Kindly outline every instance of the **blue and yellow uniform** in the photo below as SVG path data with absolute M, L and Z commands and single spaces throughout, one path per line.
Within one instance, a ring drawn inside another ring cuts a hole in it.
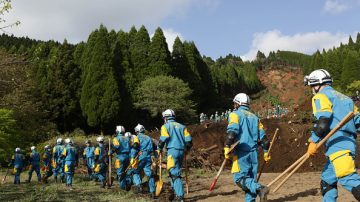
M 107 163 L 108 159 L 107 158 L 107 152 L 103 143 L 99 143 L 94 152 L 95 154 L 95 161 L 94 176 L 97 177 L 100 182 L 102 187 L 105 187 L 106 181 Z
M 119 134 L 113 139 L 113 150 L 116 154 L 115 161 L 115 167 L 117 174 L 118 179 L 120 188 L 123 189 L 128 189 L 131 185 L 131 177 L 127 174 L 129 173 L 124 173 L 130 162 L 129 156 L 131 147 L 130 146 L 130 140 L 129 138 L 124 136 L 125 135 L 121 133 L 117 133 Z
M 92 179 L 93 175 L 93 170 L 95 167 L 95 147 L 91 146 L 89 146 L 85 148 L 83 152 L 83 159 L 85 162 L 88 172 L 89 178 Z
M 62 144 L 57 144 L 53 149 L 53 165 L 52 163 L 53 169 L 53 174 L 56 182 L 57 180 L 57 176 L 60 176 L 61 180 L 64 181 L 64 176 L 65 178 L 64 171 L 64 162 L 61 157 L 64 147 Z
M 14 166 L 13 172 L 15 176 L 14 177 L 14 184 L 20 184 L 20 175 L 24 166 L 24 163 L 25 157 L 22 153 L 18 152 L 15 152 L 15 153 L 12 157 L 10 165 L 13 166 Z
M 39 152 L 38 152 L 34 149 L 30 154 L 29 163 L 30 161 L 30 166 L 28 178 L 28 182 L 30 182 L 32 177 L 32 173 L 35 171 L 37 175 L 39 183 L 41 181 L 40 164 L 40 156 Z
M 262 185 L 256 182 L 256 179 L 258 167 L 258 142 L 263 140 L 265 137 L 265 132 L 262 124 L 259 119 L 256 115 L 249 111 L 249 107 L 243 105 L 229 115 L 228 122 L 227 133 L 234 134 L 234 138 L 233 142 L 240 141 L 238 145 L 235 147 L 232 159 L 233 163 L 231 171 L 233 174 L 233 179 L 235 183 L 245 191 L 245 201 L 255 201 L 258 192 L 262 187 Z M 267 147 L 263 146 L 264 151 L 266 151 Z
M 161 134 L 159 142 L 158 149 L 162 150 L 165 143 L 167 150 L 167 169 L 169 173 L 171 185 L 174 191 L 177 198 L 184 198 L 184 192 L 183 183 L 181 179 L 181 169 L 185 152 L 185 150 L 190 150 L 192 143 L 192 138 L 190 134 L 184 125 L 177 123 L 171 116 L 167 122 L 161 128 Z
M 350 98 L 338 92 L 328 85 L 325 85 L 312 99 L 313 114 L 317 120 L 314 129 L 311 133 L 310 142 L 317 143 L 345 117 L 350 112 L 355 112 L 356 117 L 340 129 L 330 138 L 325 142 L 327 160 L 321 176 L 321 185 L 323 197 L 323 201 L 336 201 L 338 193 L 337 192 L 337 182 L 339 182 L 346 190 L 351 191 L 356 198 L 360 201 L 360 178 L 356 171 L 354 159 L 356 154 L 356 131 L 359 127 L 360 121 L 360 117 L 358 113 L 358 109 Z M 324 124 L 328 125 L 327 131 L 323 131 L 323 126 Z
M 76 149 L 73 145 L 69 144 L 63 149 L 62 156 L 63 161 L 64 159 L 64 171 L 66 175 L 66 185 L 71 187 L 72 185 L 73 178 L 75 171 L 75 166 L 77 165 L 78 161 L 78 157 Z
M 148 181 L 149 191 L 152 194 L 156 193 L 155 192 L 155 184 L 154 175 L 151 169 L 152 160 L 151 157 L 154 153 L 154 149 L 152 139 L 148 136 L 143 133 L 144 132 L 139 132 L 137 136 L 135 136 L 133 141 L 132 144 L 131 152 L 130 157 L 131 155 L 132 162 L 137 161 L 136 166 L 131 166 L 134 168 L 133 173 L 133 181 L 135 185 L 136 186 L 141 189 L 141 185 L 142 181 L 140 174 L 141 170 L 143 170 L 145 175 L 148 177 Z M 138 154 L 139 154 L 138 158 L 137 160 L 135 159 Z M 133 146 L 136 145 L 138 146 Z M 140 154 L 138 153 L 141 152 Z
M 53 174 L 52 169 L 52 160 L 51 162 L 52 156 L 51 151 L 47 150 L 46 149 L 42 157 L 43 165 L 43 169 L 42 169 L 44 173 L 43 178 L 44 181 L 47 182 L 47 179 Z

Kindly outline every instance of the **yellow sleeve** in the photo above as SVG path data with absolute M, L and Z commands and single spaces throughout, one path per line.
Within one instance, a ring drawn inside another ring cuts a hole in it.
M 328 115 L 332 113 L 332 104 L 331 102 L 325 94 L 317 93 L 312 99 L 312 103 L 313 113 L 318 119 L 320 116 L 324 116 L 328 117 Z
M 66 148 L 64 148 L 62 154 L 64 156 L 68 155 L 67 154 Z
M 14 160 L 14 155 L 12 155 L 12 160 Z
M 170 136 L 165 126 L 163 125 L 161 128 L 161 136 L 168 137 Z
M 356 105 L 354 105 L 354 112 L 355 114 L 359 113 L 358 109 Z
M 140 142 L 138 136 L 135 136 L 133 140 L 133 144 L 136 143 L 140 144 Z
M 94 150 L 95 155 L 99 156 L 100 154 L 100 152 L 98 147 L 96 147 L 95 152 Z
M 117 138 L 113 138 L 113 145 L 115 146 L 119 146 L 120 144 Z
M 264 127 L 260 120 L 259 121 L 258 128 L 259 130 L 263 130 L 264 128 Z
M 229 121 L 228 125 L 237 124 L 239 124 L 239 118 L 237 114 L 235 113 L 230 113 L 229 117 Z
M 56 153 L 56 147 L 53 148 L 53 153 Z
M 190 136 L 190 134 L 187 129 L 186 127 L 184 130 L 184 136 L 186 137 Z

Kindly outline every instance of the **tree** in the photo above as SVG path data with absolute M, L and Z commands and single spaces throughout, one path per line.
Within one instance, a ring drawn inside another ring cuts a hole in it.
M 13 22 L 11 23 L 7 23 L 7 21 L 2 17 L 4 14 L 9 12 L 12 8 L 11 4 L 11 0 L 0 0 L 0 30 L 2 30 L 2 31 L 7 28 L 19 25 L 20 23 L 20 21 Z
M 355 80 L 357 81 L 354 81 L 346 87 L 346 91 L 349 96 L 354 96 L 356 93 L 356 91 L 360 91 L 360 80 Z
M 342 88 L 344 89 L 355 80 L 360 80 L 360 60 L 359 53 L 356 51 L 350 50 L 347 55 L 344 61 L 342 75 L 341 79 L 342 83 Z
M 13 117 L 13 113 L 11 110 L 3 109 L 0 108 L 0 160 L 2 160 L 6 157 L 5 155 L 10 153 L 10 150 L 12 150 L 17 136 L 16 129 L 16 121 Z
M 169 75 L 172 69 L 170 68 L 171 58 L 166 39 L 161 28 L 157 28 L 151 40 L 151 43 L 149 49 L 149 65 L 147 73 L 148 73 L 148 77 L 160 75 Z
M 107 30 L 102 24 L 99 29 L 92 34 L 84 51 L 82 67 L 83 74 L 82 78 L 83 82 L 80 100 L 80 104 L 83 114 L 87 118 L 87 122 L 91 127 L 95 127 L 102 130 L 108 127 L 112 127 L 118 120 L 118 116 L 121 102 L 117 82 L 115 78 L 112 65 L 111 48 Z
M 151 117 L 156 117 L 160 115 L 162 111 L 169 108 L 173 109 L 177 114 L 177 116 L 187 121 L 194 117 L 195 113 L 194 109 L 195 105 L 193 101 L 189 99 L 192 91 L 186 83 L 180 79 L 169 76 L 165 76 L 161 75 L 144 80 L 140 85 L 136 91 L 136 99 L 135 106 L 139 109 L 146 110 L 150 113 Z

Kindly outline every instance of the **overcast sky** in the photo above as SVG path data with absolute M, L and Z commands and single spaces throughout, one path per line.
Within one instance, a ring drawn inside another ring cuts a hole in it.
M 291 50 L 311 54 L 318 49 L 327 49 L 347 42 L 349 35 L 356 36 L 357 31 L 360 31 L 360 0 L 247 0 L 113 0 L 13 0 L 13 10 L 4 17 L 9 22 L 21 20 L 20 26 L 5 30 L 18 36 L 28 36 L 32 38 L 45 40 L 54 39 L 60 41 L 66 39 L 73 43 L 86 40 L 90 32 L 103 24 L 110 29 L 129 31 L 130 27 L 134 25 L 138 28 L 142 25 L 146 26 L 151 36 L 157 27 L 162 27 L 166 36 L 170 49 L 177 34 L 183 40 L 194 41 L 202 54 L 209 56 L 215 59 L 230 53 L 241 56 L 245 59 L 253 59 L 258 49 L 267 54 L 273 50 Z

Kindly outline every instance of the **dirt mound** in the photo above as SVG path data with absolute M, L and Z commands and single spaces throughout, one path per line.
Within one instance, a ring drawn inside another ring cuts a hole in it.
M 272 159 L 265 167 L 264 172 L 281 172 L 289 166 L 306 152 L 308 145 L 309 131 L 312 127 L 312 123 L 303 123 L 300 121 L 293 121 L 289 119 L 267 119 L 262 121 L 264 125 L 267 134 L 271 139 L 277 127 L 279 128 L 278 137 L 272 149 L 271 153 Z M 193 139 L 193 151 L 191 154 L 191 167 L 197 167 L 199 166 L 194 164 L 196 158 L 199 154 L 199 151 L 206 149 L 214 145 L 218 147 L 208 152 L 208 160 L 210 164 L 214 165 L 218 168 L 223 160 L 223 147 L 226 134 L 226 129 L 227 125 L 226 121 L 218 123 L 210 124 L 207 128 L 202 125 L 194 125 L 188 127 Z M 315 171 L 321 171 L 327 158 L 324 155 L 324 148 L 321 148 L 321 151 L 314 157 L 310 158 L 300 170 L 300 172 Z M 259 148 L 259 168 L 263 163 L 262 152 Z M 153 132 L 152 136 L 158 140 L 159 134 L 154 133 Z M 230 162 L 228 166 L 230 167 Z

